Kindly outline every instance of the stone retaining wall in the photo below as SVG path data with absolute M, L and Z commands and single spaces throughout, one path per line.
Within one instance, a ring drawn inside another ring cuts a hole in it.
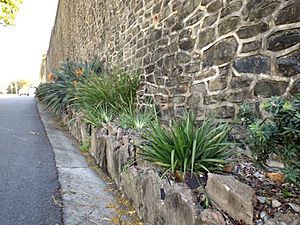
M 78 61 L 88 60 L 98 55 L 108 65 L 117 64 L 136 69 L 139 73 L 144 85 L 141 89 L 140 96 L 141 101 L 151 97 L 161 108 L 164 116 L 169 117 L 181 112 L 184 107 L 193 109 L 200 118 L 212 111 L 216 111 L 219 118 L 231 118 L 238 112 L 239 104 L 246 102 L 256 102 L 274 95 L 284 95 L 300 93 L 300 69 L 299 65 L 300 53 L 299 47 L 300 35 L 300 0 L 294 0 L 146 0 L 112 0 L 108 1 L 100 0 L 60 0 L 56 19 L 47 56 L 47 68 L 56 67 L 60 62 L 68 59 Z
M 147 162 L 138 160 L 136 156 L 139 150 L 134 146 L 142 142 L 141 133 L 135 130 L 122 128 L 112 123 L 104 124 L 103 128 L 92 128 L 84 123 L 81 116 L 76 114 L 73 110 L 69 110 L 61 118 L 71 134 L 80 142 L 91 141 L 91 148 L 89 153 L 93 156 L 97 164 L 114 182 L 120 190 L 130 200 L 138 215 L 146 225 L 224 225 L 226 224 L 223 214 L 218 209 L 229 214 L 230 216 L 238 221 L 243 221 L 248 225 L 253 224 L 254 208 L 256 204 L 256 195 L 254 190 L 249 186 L 239 181 L 231 175 L 225 175 L 209 174 L 208 177 L 207 185 L 203 184 L 199 187 L 192 189 L 185 183 L 178 183 L 171 179 L 161 178 L 163 171 L 159 168 Z M 208 209 L 204 209 L 199 202 L 199 197 L 201 193 L 207 195 L 216 207 L 211 207 Z
M 215 223 L 219 225 L 225 224 L 221 213 L 213 209 L 205 210 L 200 206 L 195 204 L 197 201 L 192 191 L 187 185 L 176 183 L 170 180 L 161 179 L 156 169 L 144 162 L 139 162 L 137 165 L 126 168 L 135 158 L 135 150 L 132 143 L 140 140 L 139 134 L 132 130 L 119 128 L 111 124 L 106 124 L 103 128 L 90 130 L 89 127 L 84 124 L 79 117 L 69 111 L 69 114 L 62 117 L 64 123 L 68 128 L 70 133 L 78 140 L 83 141 L 89 139 L 91 140 L 91 148 L 90 153 L 95 159 L 100 167 L 104 171 L 113 179 L 117 186 L 130 200 L 140 217 L 146 225 L 197 225 L 205 224 L 202 220 L 209 218 L 209 224 Z

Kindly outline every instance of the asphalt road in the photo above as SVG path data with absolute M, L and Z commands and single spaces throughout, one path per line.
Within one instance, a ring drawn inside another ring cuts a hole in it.
M 0 225 L 51 225 L 62 224 L 62 209 L 53 201 L 53 197 L 57 198 L 58 194 L 59 186 L 53 151 L 45 132 L 43 125 L 38 114 L 35 102 L 34 97 L 30 96 L 0 96 Z

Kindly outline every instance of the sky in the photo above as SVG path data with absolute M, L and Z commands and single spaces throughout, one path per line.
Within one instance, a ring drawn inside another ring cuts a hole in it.
M 47 53 L 51 34 L 51 31 L 54 24 L 58 0 L 24 0 L 16 17 L 15 26 L 11 27 L 6 27 L 0 26 L 0 90 L 7 87 L 9 83 L 15 80 L 22 79 L 28 80 L 38 85 L 39 79 L 38 81 L 42 55 Z

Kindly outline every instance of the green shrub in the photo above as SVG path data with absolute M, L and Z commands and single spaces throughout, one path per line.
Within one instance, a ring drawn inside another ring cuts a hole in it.
M 300 175 L 300 167 L 299 163 L 300 157 L 300 94 L 293 99 L 290 100 L 275 96 L 261 104 L 261 108 L 269 115 L 263 120 L 259 119 L 249 125 L 249 129 L 251 136 L 250 143 L 250 147 L 256 159 L 260 164 L 265 165 L 271 154 L 274 154 L 278 157 L 285 163 L 286 167 L 283 171 L 285 173 L 287 180 L 293 182 L 297 181 L 296 176 Z
M 153 123 L 148 131 L 146 131 L 143 137 L 147 142 L 141 146 L 140 145 L 142 159 L 165 168 L 167 173 L 170 172 L 174 173 L 178 171 L 185 176 L 186 172 L 192 173 L 203 173 L 219 171 L 226 162 L 226 158 L 229 154 L 228 150 L 231 144 L 227 140 L 230 129 L 227 123 L 223 124 L 214 122 L 212 119 L 207 119 L 201 122 L 200 126 L 197 128 L 194 116 L 191 114 L 186 113 L 183 119 L 177 121 L 169 130 L 165 129 L 158 123 Z
M 105 107 L 100 105 L 94 108 L 89 105 L 86 104 L 82 111 L 84 112 L 84 119 L 85 123 L 92 125 L 94 127 L 102 127 L 103 123 L 106 123 L 112 121 L 114 117 L 114 113 L 112 111 Z
M 86 153 L 84 152 L 88 152 L 90 150 L 91 146 L 91 141 L 92 140 L 88 139 L 84 141 L 83 142 L 80 147 L 80 151 Z
M 62 64 L 60 68 L 52 71 L 53 72 L 49 78 L 51 82 L 40 84 L 36 91 L 36 95 L 42 102 L 46 104 L 46 107 L 51 109 L 54 112 L 58 114 L 65 110 L 68 106 L 72 104 L 75 94 L 77 85 L 82 82 L 88 77 L 90 73 L 100 73 L 101 69 L 99 61 L 96 59 L 89 64 L 87 63 L 85 64 L 69 62 Z
M 103 72 L 100 76 L 92 74 L 83 82 L 78 84 L 77 89 L 76 95 L 74 99 L 74 105 L 80 110 L 90 117 L 93 117 L 93 120 L 103 121 L 104 116 L 101 115 L 101 111 L 105 111 L 108 115 L 109 119 L 113 115 L 120 114 L 134 108 L 136 103 L 136 98 L 139 82 L 138 76 L 135 74 L 131 74 L 119 69 L 115 69 L 111 72 Z
M 249 125 L 254 122 L 256 118 L 255 114 L 255 110 L 253 104 L 247 103 L 245 103 L 241 105 L 240 108 L 238 115 L 239 120 L 242 125 Z
M 149 127 L 151 123 L 157 121 L 158 119 L 157 113 L 154 105 L 148 104 L 150 105 L 145 106 L 145 108 L 140 110 L 130 109 L 128 109 L 122 112 L 119 116 L 119 121 L 121 126 L 125 128 L 140 129 L 144 128 Z

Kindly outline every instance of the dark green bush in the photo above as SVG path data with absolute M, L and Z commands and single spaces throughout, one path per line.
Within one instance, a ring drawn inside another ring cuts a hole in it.
M 82 82 L 88 77 L 90 73 L 98 73 L 102 70 L 99 61 L 96 59 L 89 64 L 87 63 L 85 64 L 69 62 L 62 64 L 59 69 L 55 69 L 49 78 L 50 79 L 48 83 L 40 84 L 36 91 L 36 95 L 42 102 L 46 104 L 46 107 L 51 109 L 54 112 L 58 114 L 65 110 L 68 106 L 72 104 L 76 91 L 77 85 Z
M 271 154 L 275 154 L 278 157 L 285 163 L 286 167 L 284 171 L 288 180 L 295 182 L 295 174 L 299 174 L 300 167 L 298 163 L 300 159 L 300 94 L 291 100 L 280 97 L 273 97 L 269 100 L 266 101 L 261 104 L 261 109 L 265 110 L 268 115 L 265 119 L 258 119 L 249 126 L 251 136 L 250 143 L 250 147 L 257 161 L 263 165 L 265 165 Z
M 223 168 L 224 165 L 229 154 L 228 150 L 231 144 L 227 140 L 230 129 L 228 123 L 222 124 L 215 122 L 211 119 L 207 119 L 201 122 L 200 126 L 197 127 L 194 116 L 191 114 L 186 114 L 183 119 L 177 121 L 169 130 L 165 129 L 158 123 L 152 123 L 151 127 L 143 136 L 146 141 L 146 143 L 141 146 L 141 155 L 143 159 L 160 166 L 166 168 L 166 173 L 180 171 L 180 173 L 184 175 L 188 172 L 192 174 L 195 173 L 204 173 L 218 171 Z
M 105 112 L 109 117 L 113 117 L 113 115 L 119 115 L 136 107 L 136 97 L 139 84 L 139 77 L 135 74 L 131 74 L 123 70 L 115 69 L 110 72 L 103 72 L 100 76 L 92 74 L 83 82 L 78 84 L 75 98 L 74 99 L 74 103 L 75 107 L 84 113 L 89 121 L 98 121 L 97 124 L 99 125 L 106 119 L 103 117 L 101 112 Z M 95 123 L 90 123 L 95 126 Z

